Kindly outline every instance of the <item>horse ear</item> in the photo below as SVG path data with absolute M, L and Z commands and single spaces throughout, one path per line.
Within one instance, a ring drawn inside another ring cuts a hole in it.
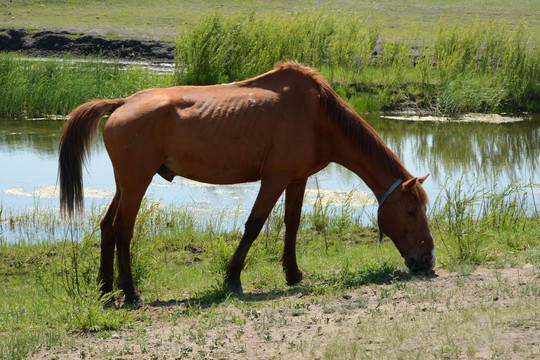
M 414 187 L 419 179 L 416 177 L 415 177 L 411 179 L 406 181 L 402 184 L 402 189 L 404 192 L 408 191 L 413 187 Z
M 425 180 L 429 177 L 430 174 L 428 172 L 428 174 L 422 177 L 418 178 L 418 181 L 422 184 L 423 184 Z
M 415 177 L 409 180 L 404 182 L 402 185 L 402 189 L 404 192 L 408 191 L 414 187 L 417 183 L 418 182 L 421 184 L 425 181 L 430 174 L 428 174 L 422 177 Z

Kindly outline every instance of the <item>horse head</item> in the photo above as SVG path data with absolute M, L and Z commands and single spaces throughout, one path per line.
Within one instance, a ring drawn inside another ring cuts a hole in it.
M 429 175 L 418 178 L 416 177 L 403 182 L 399 181 L 394 186 L 381 200 L 379 205 L 378 222 L 380 231 L 385 234 L 392 240 L 404 259 L 407 266 L 411 271 L 429 271 L 433 269 L 436 261 L 434 249 L 434 243 L 427 220 L 426 210 L 427 202 L 427 196 L 421 185 Z

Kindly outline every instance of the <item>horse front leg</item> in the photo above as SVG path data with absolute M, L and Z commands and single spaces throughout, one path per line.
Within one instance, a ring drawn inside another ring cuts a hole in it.
M 299 283 L 303 278 L 303 274 L 298 268 L 296 256 L 296 237 L 300 222 L 303 201 L 307 178 L 301 181 L 290 184 L 286 187 L 285 198 L 285 215 L 284 219 L 286 227 L 284 246 L 281 260 L 283 268 L 285 272 L 287 284 L 292 285 Z
M 242 238 L 237 248 L 229 261 L 226 272 L 226 276 L 225 280 L 229 291 L 238 294 L 243 294 L 240 276 L 242 270 L 244 266 L 245 259 L 252 244 L 259 234 L 273 207 L 286 187 L 286 183 L 282 181 L 268 180 L 261 180 L 261 187 L 250 215 L 245 225 L 245 230 Z

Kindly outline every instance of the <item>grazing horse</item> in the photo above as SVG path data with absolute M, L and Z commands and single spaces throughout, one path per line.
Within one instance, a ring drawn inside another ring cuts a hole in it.
M 142 90 L 126 98 L 107 100 L 95 100 L 81 105 L 72 112 L 64 127 L 60 142 L 59 157 L 60 204 L 63 212 L 71 215 L 83 207 L 82 170 L 92 139 L 97 132 L 99 122 L 107 113 L 111 113 L 103 128 L 103 139 L 114 170 L 116 193 L 101 223 L 101 258 L 98 279 L 103 294 L 113 291 L 114 252 L 116 248 L 119 271 L 117 281 L 125 296 L 125 303 L 140 302 L 140 296 L 133 283 L 130 259 L 130 246 L 135 220 L 143 197 L 156 172 L 169 181 L 177 175 L 197 181 L 215 184 L 230 184 L 260 180 L 260 190 L 246 223 L 243 236 L 227 267 L 226 280 L 229 291 L 242 293 L 240 275 L 247 253 L 281 194 L 285 191 L 285 241 L 281 260 L 288 284 L 297 284 L 303 276 L 297 265 L 295 245 L 307 179 L 332 162 L 340 164 L 358 175 L 379 199 L 378 226 L 392 240 L 411 270 L 430 270 L 435 266 L 434 244 L 426 217 L 427 196 L 421 185 L 427 177 L 413 177 L 370 125 L 358 116 L 331 88 L 324 78 L 315 70 L 293 62 L 277 64 L 273 70 L 254 78 L 229 84 L 206 86 L 180 86 L 171 88 Z

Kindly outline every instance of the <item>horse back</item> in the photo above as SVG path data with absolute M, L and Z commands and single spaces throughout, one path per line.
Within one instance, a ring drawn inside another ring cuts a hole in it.
M 104 140 L 112 160 L 111 150 L 122 148 L 125 155 L 118 155 L 119 159 L 137 153 L 136 148 L 147 149 L 146 158 L 151 151 L 158 168 L 163 165 L 178 175 L 207 183 L 225 184 L 259 180 L 267 170 L 294 172 L 291 168 L 298 169 L 321 161 L 317 158 L 316 120 L 320 117 L 316 93 L 308 85 L 302 89 L 299 83 L 287 78 L 260 77 L 237 83 L 199 87 L 190 86 L 145 90 L 126 99 L 125 104 L 114 112 L 104 128 Z

